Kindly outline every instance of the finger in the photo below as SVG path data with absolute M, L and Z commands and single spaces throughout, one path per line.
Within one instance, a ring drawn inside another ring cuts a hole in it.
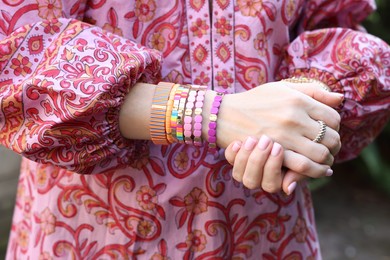
M 318 83 L 313 82 L 311 83 L 292 83 L 291 86 L 292 88 L 297 90 L 301 92 L 322 103 L 331 107 L 337 108 L 342 103 L 344 99 L 344 95 L 340 93 L 334 92 L 330 92 L 323 89 Z
M 242 145 L 242 142 L 240 141 L 233 141 L 225 150 L 225 159 L 230 163 L 228 164 L 234 165 L 234 162 L 238 152 L 240 149 Z
M 333 129 L 326 126 L 323 138 L 318 143 L 322 144 L 323 145 L 328 149 L 329 149 L 330 153 L 334 156 L 340 151 L 341 147 L 341 142 L 339 133 Z M 319 121 L 315 121 L 313 120 L 309 122 L 310 126 L 308 125 L 307 127 L 303 128 L 303 133 L 305 137 L 312 141 L 319 135 L 322 129 L 321 130 L 321 125 Z
M 243 144 L 241 148 L 238 152 L 236 158 L 235 157 L 233 168 L 232 175 L 235 180 L 239 182 L 242 182 L 245 170 L 249 156 L 256 145 L 258 141 L 255 137 L 248 137 Z
M 282 181 L 282 188 L 284 192 L 288 195 L 291 195 L 295 189 L 298 183 L 303 180 L 309 178 L 303 175 L 302 175 L 290 170 L 287 170 Z
M 341 118 L 338 112 L 326 103 L 316 100 L 313 96 L 317 98 L 322 95 L 327 96 L 331 94 L 336 95 L 335 93 L 330 93 L 326 91 L 316 89 L 312 87 L 304 86 L 306 85 L 315 84 L 313 83 L 301 83 L 303 84 L 290 83 L 291 88 L 298 91 L 301 95 L 298 99 L 303 101 L 303 105 L 306 109 L 306 110 L 310 117 L 316 120 L 321 120 L 325 122 L 329 127 L 334 129 L 338 131 L 340 127 Z M 342 95 L 341 102 L 343 99 Z
M 341 118 L 338 112 L 332 108 L 315 100 L 311 100 L 312 102 L 308 103 L 312 106 L 308 106 L 308 113 L 311 118 L 317 120 L 321 120 L 326 123 L 327 126 L 337 131 L 339 131 L 340 126 Z
M 298 136 L 293 139 L 290 137 L 286 137 L 288 138 L 284 145 L 285 149 L 290 150 L 295 154 L 299 154 L 302 157 L 313 163 L 325 165 L 332 166 L 334 162 L 334 157 L 329 149 L 323 144 L 314 142 L 308 138 L 304 136 Z M 307 165 L 308 167 L 311 165 Z
M 260 188 L 263 173 L 263 169 L 271 151 L 273 142 L 270 138 L 265 135 L 263 135 L 256 146 L 253 150 L 248 159 L 246 167 L 244 173 L 243 178 L 243 182 L 244 186 L 250 189 Z
M 290 150 L 285 150 L 284 157 L 283 166 L 297 173 L 305 176 L 314 178 L 318 178 L 326 176 L 332 176 L 333 172 L 329 165 L 325 165 L 317 163 L 300 154 L 297 153 Z
M 261 183 L 261 188 L 265 191 L 271 193 L 275 193 L 281 190 L 283 177 L 282 173 L 283 157 L 283 150 L 281 145 L 275 142 L 272 147 L 271 153 L 266 162 L 264 168 L 263 175 Z

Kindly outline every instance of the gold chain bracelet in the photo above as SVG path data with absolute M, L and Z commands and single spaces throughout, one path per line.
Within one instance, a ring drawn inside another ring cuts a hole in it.
M 281 80 L 285 82 L 296 83 L 315 83 L 321 86 L 321 88 L 329 92 L 331 92 L 331 90 L 329 86 L 321 81 L 315 79 L 304 77 L 295 77 L 295 76 L 290 78 L 284 79 Z

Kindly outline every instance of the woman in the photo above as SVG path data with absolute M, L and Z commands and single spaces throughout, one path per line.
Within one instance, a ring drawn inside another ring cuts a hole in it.
M 154 145 L 142 139 L 151 139 L 148 129 L 150 110 L 156 87 L 161 78 L 167 82 L 206 85 L 215 90 L 231 93 L 223 98 L 218 117 L 217 144 L 222 148 L 251 136 L 267 135 L 285 149 L 283 165 L 291 169 L 291 180 L 282 184 L 290 187 L 299 174 L 316 177 L 331 173 L 330 166 L 339 148 L 339 116 L 328 105 L 337 105 L 336 96 L 324 94 L 314 83 L 308 87 L 298 83 L 280 82 L 264 84 L 281 78 L 306 77 L 324 82 L 335 92 L 343 93 L 345 101 L 340 109 L 342 149 L 339 154 L 339 161 L 352 158 L 379 133 L 389 116 L 389 47 L 379 39 L 353 30 L 374 8 L 373 1 L 340 1 L 318 0 L 294 1 L 208 1 L 161 1 L 149 0 L 127 1 L 46 1 L 4 1 L 0 26 L 2 32 L 1 49 L 1 143 L 26 157 L 23 161 L 7 258 L 76 258 L 80 259 L 133 258 L 147 259 L 214 258 L 272 259 L 277 258 L 321 258 L 313 216 L 310 193 L 303 182 L 293 189 L 283 188 L 290 196 L 281 193 L 271 194 L 259 189 L 249 190 L 232 179 L 231 167 L 220 153 L 208 153 L 207 148 L 180 144 Z M 313 142 L 318 134 L 318 119 L 328 124 L 322 142 Z M 217 93 L 208 90 L 205 97 L 203 110 L 208 112 Z M 202 138 L 206 137 L 206 127 L 202 127 Z M 207 126 L 207 113 L 203 125 Z

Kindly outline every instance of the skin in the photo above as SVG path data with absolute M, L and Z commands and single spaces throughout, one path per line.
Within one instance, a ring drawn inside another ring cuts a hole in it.
M 325 92 L 320 86 L 313 83 L 305 83 L 271 82 L 242 93 L 225 95 L 218 114 L 217 137 L 218 147 L 225 148 L 236 141 L 244 142 L 248 136 L 258 139 L 262 136 L 268 136 L 272 141 L 272 146 L 266 148 L 264 154 L 270 153 L 275 142 L 285 148 L 274 164 L 280 165 L 280 157 L 284 157 L 281 164 L 288 169 L 283 180 L 283 190 L 301 176 L 306 176 L 316 178 L 324 176 L 328 173 L 336 155 L 341 146 L 340 137 L 338 133 L 340 122 L 340 116 L 332 107 L 338 107 L 344 98 L 341 94 Z M 120 130 L 124 137 L 131 139 L 137 139 L 150 140 L 149 118 L 153 95 L 156 86 L 151 84 L 137 83 L 129 92 L 121 109 L 119 117 Z M 202 114 L 203 119 L 202 135 L 203 139 L 207 139 L 209 112 L 216 92 L 207 90 Z M 318 133 L 319 127 L 317 120 L 323 120 L 328 125 L 325 137 L 319 144 L 312 141 Z M 250 179 L 257 178 L 254 173 L 242 179 L 252 188 L 257 187 L 252 183 L 258 183 L 257 179 L 251 181 Z M 272 192 L 278 190 L 269 185 Z M 272 167 L 267 165 L 266 169 Z

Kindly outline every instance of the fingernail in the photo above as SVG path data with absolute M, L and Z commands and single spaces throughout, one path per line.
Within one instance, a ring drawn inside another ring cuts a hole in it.
M 232 151 L 234 152 L 238 152 L 239 151 L 241 147 L 241 143 L 239 142 L 235 142 L 232 147 Z
M 264 135 L 260 137 L 260 139 L 257 147 L 261 150 L 265 150 L 269 144 L 270 144 L 271 140 L 268 136 Z
M 333 170 L 332 169 L 328 169 L 326 173 L 326 177 L 327 175 L 328 177 L 333 175 Z
M 272 156 L 276 156 L 280 153 L 281 149 L 282 148 L 280 144 L 276 143 L 274 143 L 273 146 L 271 153 Z
M 339 97 L 339 98 L 344 99 L 344 94 L 340 93 L 333 93 Z
M 297 184 L 298 183 L 295 182 L 291 183 L 288 187 L 288 195 L 290 195 L 295 189 L 297 185 Z
M 252 137 L 248 137 L 246 141 L 245 142 L 244 146 L 245 150 L 249 151 L 253 150 L 254 146 L 255 146 L 257 141 L 256 139 Z

